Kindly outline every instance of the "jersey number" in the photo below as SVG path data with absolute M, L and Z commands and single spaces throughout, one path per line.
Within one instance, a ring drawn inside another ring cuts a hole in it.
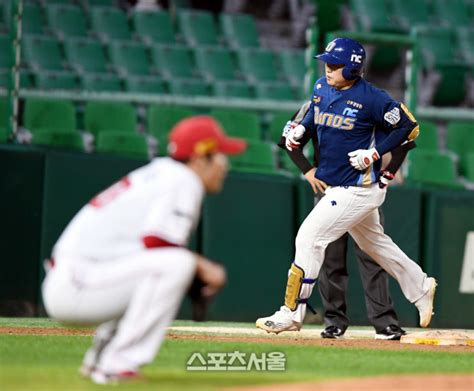
M 125 192 L 131 185 L 131 183 L 128 177 L 125 177 L 92 199 L 90 202 L 91 205 L 96 208 L 100 208 L 104 206 L 115 199 L 121 194 Z

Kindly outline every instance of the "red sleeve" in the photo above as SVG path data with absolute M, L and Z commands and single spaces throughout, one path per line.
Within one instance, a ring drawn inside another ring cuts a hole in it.
M 146 236 L 142 238 L 142 240 L 146 248 L 150 248 L 169 247 L 182 247 L 174 243 L 169 242 L 159 237 L 155 236 Z

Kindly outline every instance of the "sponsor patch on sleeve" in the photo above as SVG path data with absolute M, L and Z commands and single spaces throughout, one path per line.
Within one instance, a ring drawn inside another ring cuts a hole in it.
M 392 125 L 396 125 L 400 120 L 400 111 L 398 107 L 395 107 L 390 111 L 384 114 L 384 117 L 385 121 L 386 121 Z

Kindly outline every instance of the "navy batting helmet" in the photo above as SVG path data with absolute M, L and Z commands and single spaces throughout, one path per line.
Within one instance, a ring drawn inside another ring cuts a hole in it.
M 353 80 L 361 76 L 366 56 L 365 50 L 361 44 L 353 39 L 345 38 L 336 38 L 328 44 L 323 54 L 316 55 L 315 57 L 326 63 L 335 65 L 338 64 L 343 64 L 344 66 L 342 73 L 343 77 L 347 80 Z

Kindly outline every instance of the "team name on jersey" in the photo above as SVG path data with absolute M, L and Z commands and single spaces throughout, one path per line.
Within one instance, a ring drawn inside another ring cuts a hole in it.
M 314 106 L 314 121 L 316 125 L 321 125 L 330 127 L 337 128 L 344 130 L 350 130 L 354 128 L 354 124 L 357 118 L 344 117 L 346 116 L 331 113 L 321 112 L 318 106 Z

